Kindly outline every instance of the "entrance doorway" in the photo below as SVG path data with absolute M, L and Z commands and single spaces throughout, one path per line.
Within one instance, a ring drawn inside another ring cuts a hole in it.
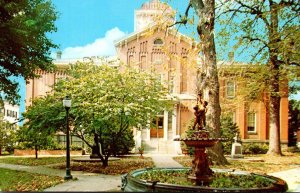
M 158 116 L 152 120 L 152 123 L 153 127 L 151 127 L 150 132 L 150 137 L 153 138 L 163 138 L 164 136 L 163 122 L 164 118 L 163 115 L 160 115 Z

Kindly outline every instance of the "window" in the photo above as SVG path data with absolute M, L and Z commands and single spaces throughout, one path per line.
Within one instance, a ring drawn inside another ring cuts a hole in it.
M 231 112 L 230 111 L 229 116 L 234 124 L 235 122 L 236 124 L 236 113 L 235 112 Z
M 154 45 L 160 46 L 163 45 L 163 41 L 159 38 L 154 40 Z
M 131 54 L 128 58 L 128 66 L 131 67 L 132 67 L 132 66 L 134 62 L 133 54 L 132 56 Z
M 255 124 L 255 120 L 256 114 L 253 112 L 249 112 L 247 115 L 247 131 L 250 132 L 256 132 Z
M 141 60 L 140 69 L 143 71 L 147 69 L 146 63 L 147 65 L 146 60 L 146 56 L 141 56 Z
M 174 77 L 175 79 L 174 75 L 169 75 L 169 82 L 168 86 L 169 90 L 169 93 L 173 93 L 174 91 Z
M 235 83 L 232 81 L 228 81 L 226 84 L 226 94 L 227 98 L 233 98 L 235 95 Z
M 180 93 L 183 93 L 187 92 L 187 66 L 186 68 L 187 64 L 187 57 L 183 57 L 183 63 L 181 63 L 181 78 L 180 82 L 181 80 L 180 85 Z

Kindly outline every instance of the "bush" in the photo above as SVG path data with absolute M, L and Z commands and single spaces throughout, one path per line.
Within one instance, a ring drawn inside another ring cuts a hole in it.
M 75 151 L 82 150 L 82 147 L 77 145 L 71 145 L 70 147 L 70 151 L 71 150 Z
M 60 144 L 57 142 L 52 141 L 52 143 L 49 143 L 46 147 L 45 149 L 48 150 L 63 150 L 67 147 L 64 146 L 66 145 Z
M 268 145 L 265 143 L 244 143 L 243 146 L 243 153 L 246 154 L 263 154 L 267 153 L 268 149 Z
M 10 154 L 12 154 L 14 151 L 14 146 L 10 145 L 8 146 L 6 146 L 5 151 L 6 151 Z
M 229 154 L 231 153 L 232 143 L 234 142 L 234 138 L 236 135 L 237 132 L 239 134 L 238 126 L 234 123 L 230 117 L 224 116 L 222 116 L 220 122 L 221 120 L 221 136 L 222 138 L 226 138 L 229 140 L 227 141 L 222 142 L 223 148 L 223 150 L 225 154 Z

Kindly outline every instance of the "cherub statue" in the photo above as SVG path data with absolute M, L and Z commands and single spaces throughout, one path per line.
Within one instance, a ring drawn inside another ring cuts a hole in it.
M 195 110 L 194 115 L 195 115 L 195 119 L 193 127 L 193 129 L 194 131 L 197 125 L 197 130 L 202 130 L 206 124 L 206 119 L 205 115 L 207 111 L 207 108 L 208 102 L 202 99 L 202 95 L 203 94 L 199 93 L 197 99 L 197 103 L 194 107 L 193 109 Z

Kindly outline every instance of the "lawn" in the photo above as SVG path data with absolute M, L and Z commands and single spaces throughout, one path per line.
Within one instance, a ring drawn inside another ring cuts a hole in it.
M 63 182 L 65 180 L 64 179 L 60 177 L 43 175 L 30 173 L 26 172 L 12 170 L 0 168 L 0 191 L 5 191 L 3 192 L 12 191 L 18 192 L 21 191 L 42 191 L 45 189 L 55 185 Z
M 246 171 L 262 174 L 277 172 L 294 168 L 300 165 L 300 152 L 296 153 L 284 152 L 284 156 L 279 157 L 275 156 L 269 156 L 265 154 L 261 155 L 246 155 L 244 159 L 228 159 L 228 160 L 230 164 L 228 165 L 222 166 L 214 165 L 210 167 L 213 168 L 227 168 Z M 189 156 L 177 156 L 173 158 L 173 159 L 177 161 L 186 167 L 191 167 L 192 163 L 193 157 Z
M 40 157 L 37 159 L 34 158 L 36 157 L 10 157 L 2 156 L 4 157 L 0 157 L 0 163 L 14 164 L 21 165 L 34 166 L 43 165 L 47 165 L 61 163 L 65 163 L 66 159 L 66 158 L 62 156 L 63 157 Z
M 63 178 L 29 173 L 28 172 L 24 172 L 5 169 L 0 168 L 0 191 L 41 191 L 46 188 L 51 187 L 64 181 Z M 71 161 L 71 171 L 84 171 L 88 172 L 105 174 L 116 175 L 124 174 L 132 170 L 148 167 L 153 167 L 154 164 L 151 158 L 142 158 L 139 156 L 125 156 L 118 160 L 109 161 L 109 166 L 103 169 L 101 162 L 92 163 L 86 162 L 77 162 Z M 33 157 L 0 157 L 0 163 L 4 163 L 24 165 L 28 165 L 33 166 L 42 165 L 46 167 L 61 169 L 65 170 L 65 157 L 41 157 L 37 159 Z
M 94 173 L 108 174 L 111 175 L 118 175 L 127 173 L 132 170 L 143 168 L 152 167 L 154 167 L 154 163 L 151 158 L 147 157 L 142 158 L 139 156 L 125 156 L 118 160 L 110 161 L 109 160 L 108 167 L 104 168 L 102 167 L 102 163 L 100 162 L 77 162 L 71 161 L 71 170 L 74 171 L 82 171 Z M 51 165 L 50 167 L 58 169 L 65 169 L 65 163 L 61 163 L 59 164 Z

